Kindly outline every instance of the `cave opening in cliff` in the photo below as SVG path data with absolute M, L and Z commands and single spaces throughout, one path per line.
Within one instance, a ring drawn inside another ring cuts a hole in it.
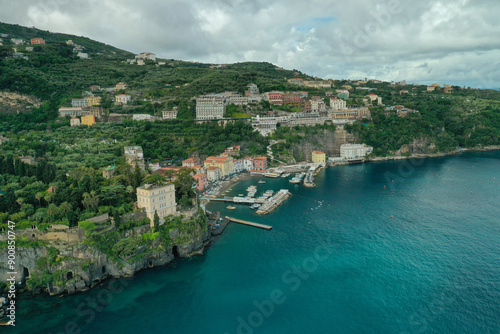
M 23 268 L 23 273 L 24 279 L 30 278 L 28 277 L 30 276 L 28 268 L 24 267 Z
M 70 270 L 70 272 L 68 272 L 66 276 L 68 280 L 71 280 L 73 278 L 73 274 Z
M 153 263 L 150 259 L 149 262 L 149 267 L 153 267 Z
M 32 234 L 32 238 L 34 239 L 35 238 L 35 234 Z
M 179 258 L 180 256 L 178 247 L 177 245 L 172 248 L 172 252 L 174 256 L 174 258 Z
M 106 266 L 102 266 L 102 273 L 106 273 Z

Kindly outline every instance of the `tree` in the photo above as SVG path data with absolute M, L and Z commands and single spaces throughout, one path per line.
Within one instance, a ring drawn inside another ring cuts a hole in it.
M 159 227 L 159 225 L 160 219 L 158 215 L 157 210 L 155 210 L 154 218 L 153 221 L 154 231 L 158 231 Z

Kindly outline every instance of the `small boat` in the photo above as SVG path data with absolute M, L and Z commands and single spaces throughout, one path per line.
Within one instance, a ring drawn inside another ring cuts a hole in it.
M 297 177 L 294 177 L 288 182 L 296 184 L 300 183 L 301 179 Z
M 252 204 L 250 207 L 250 209 L 256 209 L 260 207 L 262 205 L 260 204 L 254 203 L 256 204 Z
M 265 183 L 267 182 L 263 180 L 259 180 L 258 183 L 262 183 L 260 184 Z
M 227 206 L 227 209 L 233 210 L 237 208 L 234 206 Z

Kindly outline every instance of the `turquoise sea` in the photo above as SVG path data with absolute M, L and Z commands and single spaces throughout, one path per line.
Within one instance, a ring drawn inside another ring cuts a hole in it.
M 217 238 L 203 256 L 179 260 L 164 267 L 145 270 L 131 280 L 111 281 L 85 293 L 62 297 L 24 297 L 19 301 L 16 328 L 2 328 L 2 332 L 27 333 L 369 333 L 500 333 L 500 152 L 472 152 L 450 157 L 368 163 L 330 168 L 320 172 L 316 178 L 317 187 L 311 188 L 291 184 L 285 179 L 265 179 L 266 184 L 258 184 L 258 177 L 236 185 L 231 194 L 238 195 L 254 183 L 260 192 L 269 189 L 289 188 L 294 195 L 269 216 L 258 216 L 245 205 L 237 205 L 237 210 L 227 210 L 222 203 L 209 204 L 208 208 L 240 218 L 274 226 L 271 231 L 231 223 L 223 235 Z

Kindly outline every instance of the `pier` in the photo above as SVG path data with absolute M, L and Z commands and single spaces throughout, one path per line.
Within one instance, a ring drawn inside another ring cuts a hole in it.
M 251 226 L 268 230 L 272 230 L 272 226 L 261 224 L 251 222 L 235 218 L 226 216 L 226 220 L 227 218 L 229 221 L 245 225 Z
M 257 214 L 268 214 L 271 212 L 284 202 L 291 194 L 288 189 L 282 189 L 279 191 L 257 210 Z

